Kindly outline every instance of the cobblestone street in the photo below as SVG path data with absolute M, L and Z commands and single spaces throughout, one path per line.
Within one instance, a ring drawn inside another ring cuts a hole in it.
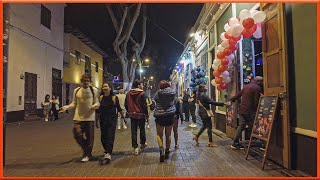
M 126 130 L 117 130 L 112 160 L 109 165 L 101 166 L 97 161 L 93 161 L 86 163 L 80 163 L 79 159 L 82 154 L 72 135 L 72 115 L 64 114 L 58 121 L 50 122 L 28 122 L 20 124 L 10 124 L 7 126 L 6 143 L 6 165 L 4 169 L 4 176 L 79 176 L 83 177 L 112 176 L 134 176 L 138 177 L 155 176 L 159 177 L 170 176 L 230 176 L 234 177 L 245 176 L 282 176 L 278 170 L 272 170 L 267 166 L 265 171 L 260 170 L 260 162 L 251 158 L 247 162 L 245 159 L 245 151 L 235 151 L 230 149 L 231 139 L 224 137 L 220 137 L 214 134 L 214 141 L 220 146 L 213 148 L 207 147 L 208 138 L 205 130 L 200 139 L 200 147 L 196 146 L 192 139 L 193 134 L 199 130 L 199 126 L 193 129 L 187 128 L 187 122 L 179 127 L 179 139 L 180 149 L 174 150 L 173 140 L 172 143 L 172 152 L 168 161 L 159 164 L 159 151 L 157 147 L 155 124 L 153 118 L 151 121 L 151 128 L 147 130 L 147 139 L 148 147 L 138 156 L 132 155 L 131 138 L 130 127 Z M 98 156 L 102 155 L 103 151 L 100 141 L 100 129 L 96 129 L 93 155 Z

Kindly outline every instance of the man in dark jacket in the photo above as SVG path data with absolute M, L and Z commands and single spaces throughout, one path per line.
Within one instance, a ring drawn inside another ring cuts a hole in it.
M 260 76 L 258 76 L 253 79 L 250 84 L 246 85 L 243 89 L 230 99 L 231 102 L 228 103 L 230 106 L 232 101 L 233 102 L 237 100 L 242 96 L 241 101 L 239 113 L 240 115 L 239 124 L 237 128 L 234 140 L 232 145 L 231 146 L 232 149 L 244 149 L 243 145 L 240 144 L 239 141 L 241 137 L 242 133 L 245 129 L 246 125 L 248 125 L 249 126 L 248 131 L 251 132 L 251 131 L 255 117 L 260 97 L 261 90 L 260 86 L 261 87 L 263 83 L 263 78 Z
M 143 85 L 139 80 L 135 80 L 133 83 L 133 88 L 135 89 L 132 89 L 127 93 L 125 101 L 125 107 L 131 120 L 131 130 L 132 142 L 132 146 L 134 149 L 134 154 L 138 156 L 141 149 L 142 150 L 147 146 L 146 141 L 145 123 L 148 116 L 148 109 L 146 100 L 147 98 L 143 90 Z M 140 130 L 140 151 L 138 148 L 137 137 L 137 131 L 138 127 Z
M 185 89 L 184 94 L 182 101 L 183 101 L 182 105 L 183 111 L 185 115 L 185 117 L 184 121 L 189 122 L 190 112 L 190 110 L 189 101 L 188 101 L 190 97 L 190 94 L 189 96 L 187 89 L 186 91 Z

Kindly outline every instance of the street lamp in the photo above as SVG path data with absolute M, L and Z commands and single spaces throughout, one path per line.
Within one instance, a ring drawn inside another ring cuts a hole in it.
M 150 67 L 148 66 L 142 66 L 142 60 L 139 61 L 140 77 L 140 81 L 142 81 L 142 75 L 143 71 L 142 67 Z M 148 63 L 149 61 L 149 59 L 145 59 L 144 62 Z
M 149 61 L 149 59 L 145 59 L 145 62 L 148 63 Z
M 151 76 L 150 79 L 153 80 L 153 76 Z

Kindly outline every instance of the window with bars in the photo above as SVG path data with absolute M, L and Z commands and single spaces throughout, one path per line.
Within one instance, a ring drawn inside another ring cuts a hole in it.
M 51 12 L 48 8 L 43 5 L 41 5 L 41 24 L 49 29 L 51 29 Z
M 89 56 L 85 55 L 85 74 L 87 74 L 91 76 L 91 60 Z
M 76 64 L 81 64 L 81 53 L 80 52 L 76 50 L 75 52 L 76 60 Z

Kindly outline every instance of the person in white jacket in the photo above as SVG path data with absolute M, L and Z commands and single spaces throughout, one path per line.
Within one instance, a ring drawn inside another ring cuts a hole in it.
M 123 113 L 125 114 L 125 102 L 126 94 L 124 94 L 124 90 L 123 89 L 119 89 L 118 93 L 119 91 L 119 94 L 117 96 L 119 100 L 119 103 Z M 121 128 L 121 123 L 123 128 L 123 129 L 127 129 L 126 122 L 125 124 L 125 119 L 122 117 L 121 116 L 119 112 L 118 114 L 118 130 L 122 129 Z
M 75 89 L 73 93 L 73 99 L 70 105 L 63 106 L 60 110 L 60 113 L 70 109 L 75 108 L 75 112 L 73 120 L 74 120 L 74 126 L 73 131 L 74 137 L 77 142 L 83 150 L 83 156 L 81 161 L 86 162 L 92 159 L 92 152 L 94 141 L 94 134 L 95 110 L 99 108 L 100 104 L 98 99 L 99 97 L 98 93 L 98 89 L 90 86 L 91 81 L 91 77 L 85 73 L 81 79 L 82 86 Z

